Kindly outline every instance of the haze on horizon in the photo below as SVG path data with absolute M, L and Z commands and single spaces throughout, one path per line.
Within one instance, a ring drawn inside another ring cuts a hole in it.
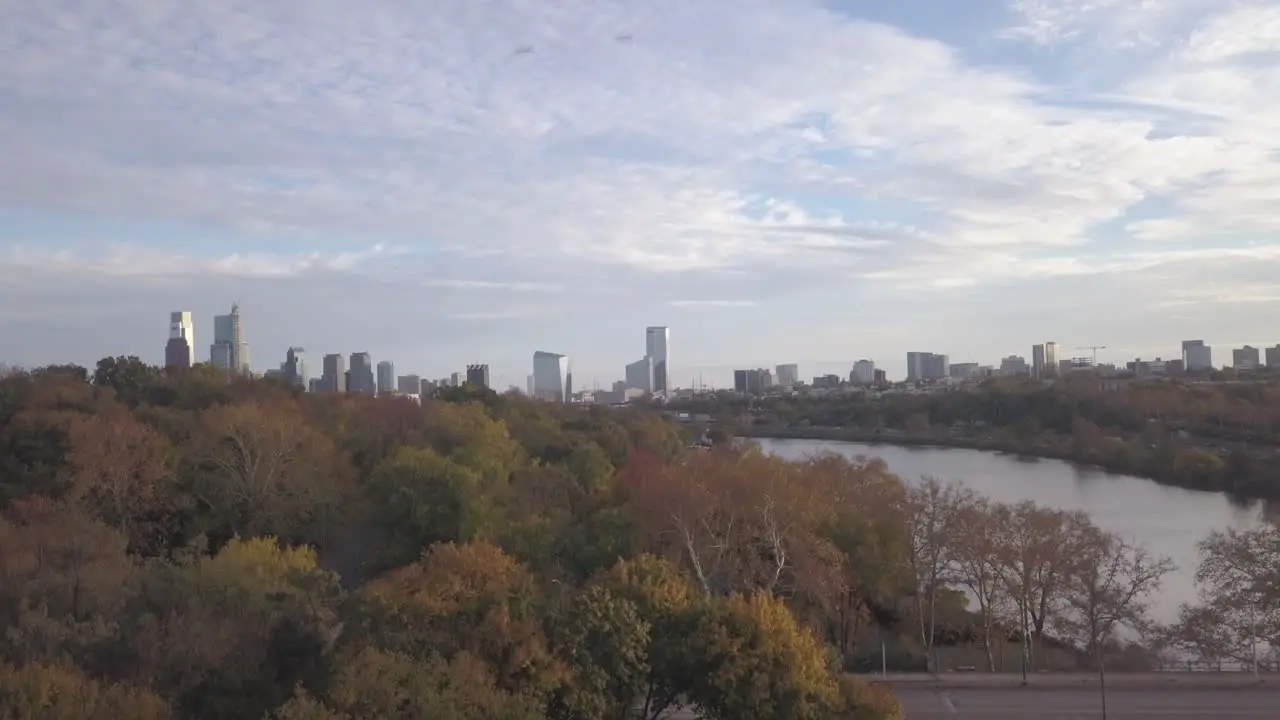
M 170 310 L 194 311 L 198 356 L 206 358 L 214 317 L 239 300 L 256 370 L 280 361 L 288 346 L 393 360 L 400 372 L 437 376 L 487 361 L 496 387 L 522 383 L 534 349 L 566 353 L 577 375 L 607 383 L 644 352 L 645 325 L 671 326 L 673 383 L 683 385 L 702 368 L 722 385 L 732 367 L 798 362 L 805 376 L 867 356 L 899 377 L 909 349 L 990 363 L 1049 339 L 1064 346 L 1107 345 L 1100 361 L 1177 355 L 1180 339 L 1204 338 L 1220 360 L 1231 346 L 1274 344 L 1280 262 L 1280 5 L 1267 0 L 903 0 L 735 0 L 442 0 L 428 6 L 408 0 L 155 3 L 150 0 L 9 0 L 0 17 L 0 363 L 35 365 L 130 353 L 160 363 Z

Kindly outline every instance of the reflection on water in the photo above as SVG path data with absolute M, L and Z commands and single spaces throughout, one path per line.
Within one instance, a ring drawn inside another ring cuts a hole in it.
M 760 440 L 763 450 L 793 459 L 820 452 L 834 452 L 851 457 L 860 455 L 882 458 L 891 470 L 910 482 L 925 476 L 960 481 L 994 500 L 1011 504 L 1029 499 L 1050 508 L 1086 511 L 1099 527 L 1147 545 L 1152 551 L 1172 558 L 1178 568 L 1165 579 L 1161 592 L 1152 600 L 1155 619 L 1166 622 L 1176 619 L 1178 605 L 1195 600 L 1194 574 L 1198 560 L 1196 543 L 1212 531 L 1231 527 L 1246 528 L 1264 515 L 1264 503 L 1231 501 L 1224 495 L 1161 486 L 1148 479 L 1111 473 L 1096 468 L 1076 466 L 1062 461 L 964 449 L 882 445 L 816 440 Z M 1265 507 L 1267 516 L 1280 515 L 1275 506 Z

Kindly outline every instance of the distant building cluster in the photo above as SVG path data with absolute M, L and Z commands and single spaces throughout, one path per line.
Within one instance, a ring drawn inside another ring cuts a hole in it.
M 952 363 L 948 354 L 915 350 L 906 354 L 906 386 L 941 387 L 1002 376 L 1023 376 L 1045 381 L 1079 372 L 1112 375 L 1126 373 L 1141 377 L 1214 371 L 1212 348 L 1202 340 L 1188 340 L 1181 343 L 1181 358 L 1131 361 L 1121 367 L 1097 364 L 1097 351 L 1106 346 L 1081 346 L 1074 349 L 1091 352 L 1074 357 L 1062 357 L 1060 345 L 1052 340 L 1032 345 L 1030 362 L 1020 355 L 1006 356 L 996 367 L 972 362 Z M 608 389 L 575 387 L 571 359 L 565 354 L 539 350 L 533 353 L 531 371 L 522 390 L 532 397 L 552 402 L 589 402 L 621 405 L 643 397 L 665 398 L 707 392 L 696 377 L 692 387 L 679 390 L 671 382 L 670 329 L 665 326 L 645 327 L 645 355 L 623 368 L 623 378 Z M 417 396 L 430 395 L 442 387 L 468 386 L 491 388 L 490 365 L 475 363 L 442 379 L 430 380 L 415 374 L 397 375 L 393 361 L 376 362 L 368 352 L 323 355 L 317 376 L 313 376 L 304 347 L 288 347 L 283 363 L 267 372 L 309 392 Z M 733 370 L 733 392 L 744 394 L 849 391 L 888 388 L 887 374 L 868 358 L 855 361 L 847 376 L 826 373 L 802 381 L 798 363 L 779 364 L 772 368 L 748 368 Z M 250 375 L 249 345 L 244 341 L 241 309 L 234 303 L 228 314 L 215 316 L 213 342 L 209 347 L 208 364 L 232 375 Z M 168 341 L 164 353 L 166 366 L 189 367 L 197 363 L 194 320 L 191 311 L 171 312 Z M 1280 344 L 1265 349 L 1246 345 L 1231 351 L 1232 368 L 1239 373 L 1280 367 Z

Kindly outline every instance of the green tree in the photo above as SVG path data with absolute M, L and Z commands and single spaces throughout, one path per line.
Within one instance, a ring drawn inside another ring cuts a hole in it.
M 650 626 L 630 600 L 616 596 L 603 586 L 595 585 L 576 595 L 568 609 L 568 615 L 557 625 L 560 630 L 556 639 L 556 654 L 568 662 L 572 677 L 554 697 L 551 716 L 565 720 L 625 719 L 632 711 L 649 675 L 648 654 L 650 639 Z

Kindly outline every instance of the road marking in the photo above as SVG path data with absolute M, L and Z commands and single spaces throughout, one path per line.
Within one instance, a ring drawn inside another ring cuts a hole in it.
M 948 692 L 943 692 L 941 695 L 941 702 L 950 714 L 957 714 L 957 710 Z

